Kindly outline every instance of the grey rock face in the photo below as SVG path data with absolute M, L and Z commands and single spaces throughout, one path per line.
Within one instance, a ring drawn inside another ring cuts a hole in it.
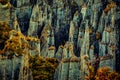
M 0 12 L 1 10 L 0 15 L 3 15 L 1 16 L 0 17 L 0 21 L 4 21 L 9 22 L 10 20 L 10 10 L 11 9 L 7 8 L 7 4 L 5 5 L 0 4 Z M 7 14 L 4 14 L 5 13 Z
M 79 80 L 84 80 L 85 75 L 88 73 L 88 68 L 85 61 L 84 57 L 88 55 L 88 57 L 92 63 L 90 64 L 94 64 L 96 55 L 98 55 L 100 59 L 99 67 L 110 66 L 111 69 L 114 70 L 116 69 L 119 70 L 119 66 L 120 60 L 119 62 L 120 55 L 119 42 L 120 34 L 119 36 L 120 29 L 119 31 L 120 19 L 120 11 L 118 0 L 114 0 L 116 2 L 117 6 L 112 8 L 107 12 L 105 12 L 105 8 L 107 7 L 108 3 L 105 1 L 101 0 L 67 0 L 63 2 L 63 0 L 53 0 L 52 5 L 50 5 L 43 0 L 37 0 L 35 4 L 30 4 L 32 3 L 27 0 L 17 0 L 17 4 L 15 8 L 12 13 L 13 15 L 14 13 L 13 18 L 15 18 L 15 14 L 17 17 L 17 21 L 20 29 L 22 33 L 28 36 L 36 37 L 40 39 L 40 43 L 30 43 L 33 47 L 37 48 L 37 51 L 31 51 L 30 50 L 31 54 L 37 53 L 44 57 L 54 57 L 56 58 L 61 62 L 56 70 L 55 77 L 54 75 L 55 80 L 76 80 L 81 79 Z M 0 3 L 1 14 L 6 11 L 1 9 L 1 5 Z M 9 18 L 9 14 L 8 17 L 4 16 L 6 20 L 7 19 Z M 0 20 L 2 20 L 3 16 L 0 16 Z M 10 18 L 13 22 L 15 19 Z M 108 0 L 106 1 L 111 2 L 112 0 Z M 5 73 L 5 70 L 2 70 L 3 73 Z M 10 10 L 6 10 L 7 13 Z M 11 72 L 10 75 L 12 74 Z
M 3 80 L 23 80 L 21 79 L 29 80 L 33 80 L 32 77 L 31 71 L 30 70 L 28 66 L 28 61 L 26 57 L 15 57 L 12 59 L 8 59 L 0 60 L 0 79 Z

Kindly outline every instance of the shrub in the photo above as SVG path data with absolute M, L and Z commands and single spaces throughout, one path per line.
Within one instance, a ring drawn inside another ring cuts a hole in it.
M 50 50 L 54 50 L 56 48 L 53 46 L 51 46 L 47 49 Z
M 27 48 L 28 49 L 32 49 L 28 42 L 29 41 L 39 42 L 39 39 L 37 38 L 31 37 L 27 37 L 23 35 L 20 31 L 17 31 L 10 29 L 9 25 L 5 22 L 0 22 L 0 54 L 4 55 L 4 56 L 9 55 L 7 56 L 12 55 L 16 55 L 17 56 L 22 55 L 26 53 L 24 50 Z M 8 52 L 9 53 L 5 54 L 6 52 L 7 50 Z
M 94 69 L 91 65 L 91 68 L 89 68 L 89 73 L 85 78 L 85 80 L 120 80 L 120 74 L 114 71 L 111 71 L 109 67 L 103 67 L 98 69 L 95 75 L 94 73 Z
M 2 50 L 4 48 L 5 42 L 8 38 L 9 40 L 9 31 L 11 31 L 10 27 L 9 26 L 6 22 L 0 22 L 0 50 Z
M 21 55 L 24 54 L 24 49 L 29 47 L 29 45 L 27 41 L 28 40 L 26 40 L 24 35 L 21 35 L 23 34 L 14 30 L 9 31 L 9 35 L 8 33 L 9 36 L 7 40 L 5 41 L 4 48 L 2 50 L 3 53 L 1 53 L 5 55 L 5 52 L 8 51 L 9 51 L 9 54 L 6 55 L 15 55 L 13 54 L 17 55 Z
M 58 64 L 58 63 L 57 59 L 53 58 L 48 58 L 44 59 L 43 57 L 39 56 L 31 56 L 29 62 L 30 63 L 29 66 L 32 71 L 33 77 L 34 80 L 53 80 L 54 73 L 56 68 Z

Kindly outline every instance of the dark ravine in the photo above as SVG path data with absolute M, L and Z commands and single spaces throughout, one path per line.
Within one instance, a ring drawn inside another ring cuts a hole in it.
M 84 80 L 84 76 L 88 73 L 87 66 L 85 63 L 84 57 L 86 56 L 90 57 L 89 58 L 93 65 L 96 59 L 96 55 L 100 59 L 98 62 L 99 67 L 109 66 L 111 69 L 120 72 L 120 18 L 120 0 L 9 0 L 13 7 L 9 8 L 4 8 L 5 5 L 0 4 L 0 17 L 0 21 L 6 21 L 10 24 L 12 29 L 19 31 L 25 35 L 26 36 L 34 37 L 38 38 L 40 42 L 29 42 L 31 46 L 35 48 L 37 50 L 29 50 L 30 54 L 35 55 L 35 53 L 40 55 L 44 57 L 55 58 L 57 58 L 60 63 L 59 64 L 58 68 L 57 68 L 54 76 L 54 80 Z M 22 63 L 22 59 L 18 58 L 17 57 L 16 62 L 13 67 L 13 64 L 14 58 L 11 60 L 0 60 L 0 73 L 6 73 L 2 70 L 3 66 L 11 65 L 9 73 L 10 72 L 8 76 L 13 76 L 14 75 L 12 71 L 13 71 L 16 66 L 20 66 L 19 67 L 20 70 L 22 65 L 18 63 Z M 3 79 L 5 75 L 2 75 L 3 78 L 0 78 L 0 79 L 5 80 L 22 80 L 17 74 L 16 78 L 12 79 L 12 77 L 9 78 L 11 79 Z M 15 73 L 17 73 L 22 76 L 19 71 Z M 31 80 L 28 78 L 26 78 L 26 80 Z M 27 61 L 25 65 L 29 64 L 27 63 Z M 3 65 L 1 64 L 6 63 Z M 9 67 L 8 69 L 5 70 L 9 70 Z

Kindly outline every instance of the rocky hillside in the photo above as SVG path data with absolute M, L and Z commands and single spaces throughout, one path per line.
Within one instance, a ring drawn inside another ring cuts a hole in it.
M 120 39 L 120 1 L 118 0 L 8 0 L 8 2 L 3 2 L 6 0 L 0 0 L 1 4 L 0 5 L 0 21 L 3 22 L 7 22 L 13 30 L 17 31 L 26 36 L 28 40 L 28 44 L 35 49 L 29 50 L 30 55 L 35 55 L 37 54 L 46 58 L 56 58 L 60 62 L 58 67 L 54 75 L 54 80 L 84 80 L 85 75 L 89 73 L 88 65 L 87 64 L 94 66 L 96 70 L 100 67 L 103 67 L 108 66 L 113 70 L 120 72 Z M 29 42 L 30 37 L 34 37 L 35 39 L 30 40 Z M 38 42 L 35 42 L 37 38 Z M 1 46 L 0 44 L 0 48 L 2 48 Z

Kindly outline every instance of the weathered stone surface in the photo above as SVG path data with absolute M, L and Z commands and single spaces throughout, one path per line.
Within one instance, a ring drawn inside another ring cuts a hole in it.
M 26 57 L 15 57 L 12 59 L 8 59 L 0 60 L 0 79 L 3 80 L 19 80 L 23 79 L 28 80 L 33 80 L 32 77 L 32 75 L 29 69 L 28 65 L 28 61 Z M 24 74 L 23 72 L 25 71 L 24 68 L 26 68 L 26 73 Z
M 6 5 L 2 5 L 0 2 L 0 15 L 3 15 L 1 16 L 0 17 L 0 21 L 5 21 L 9 23 L 10 21 L 10 10 L 7 6 L 7 3 Z
M 0 21 L 7 21 L 11 20 L 10 25 L 14 25 L 13 29 L 17 30 L 21 29 L 20 30 L 24 35 L 28 36 L 37 37 L 40 39 L 40 43 L 29 43 L 34 47 L 38 49 L 36 50 L 31 50 L 30 53 L 34 55 L 39 54 L 42 56 L 47 57 L 53 57 L 57 58 L 60 62 L 60 64 L 57 69 L 55 75 L 55 80 L 76 80 L 80 77 L 80 80 L 84 80 L 84 76 L 88 73 L 87 66 L 84 57 L 87 55 L 91 62 L 94 62 L 96 54 L 97 56 L 98 54 L 100 59 L 103 58 L 99 63 L 99 67 L 110 66 L 112 70 L 117 69 L 120 67 L 120 60 L 119 62 L 120 54 L 119 56 L 120 51 L 119 47 L 120 29 L 119 31 L 120 23 L 120 14 L 119 9 L 120 11 L 119 5 L 120 7 L 119 0 L 114 0 L 116 2 L 117 6 L 112 8 L 107 11 L 104 10 L 106 9 L 109 1 L 109 4 L 112 0 L 102 1 L 104 0 L 53 0 L 52 5 L 51 5 L 44 0 L 38 0 L 35 2 L 31 3 L 31 0 L 12 0 L 13 5 L 15 9 L 12 8 L 13 12 L 12 10 L 11 13 L 9 9 L 2 9 L 3 5 L 0 4 L 0 15 L 4 14 L 2 13 L 7 13 L 6 15 L 0 16 Z M 81 62 L 76 62 L 76 60 L 70 60 L 73 56 L 77 56 L 77 58 L 80 58 Z M 106 58 L 106 56 L 110 56 L 109 55 L 113 57 L 114 58 Z M 15 27 L 19 25 L 18 29 Z M 13 62 L 9 60 L 10 63 Z M 11 21 L 15 21 L 14 23 Z M 12 74 L 10 71 L 10 75 Z M 4 70 L 1 71 L 4 72 Z M 16 7 L 15 5 L 16 2 Z M 12 16 L 9 15 L 11 14 Z

